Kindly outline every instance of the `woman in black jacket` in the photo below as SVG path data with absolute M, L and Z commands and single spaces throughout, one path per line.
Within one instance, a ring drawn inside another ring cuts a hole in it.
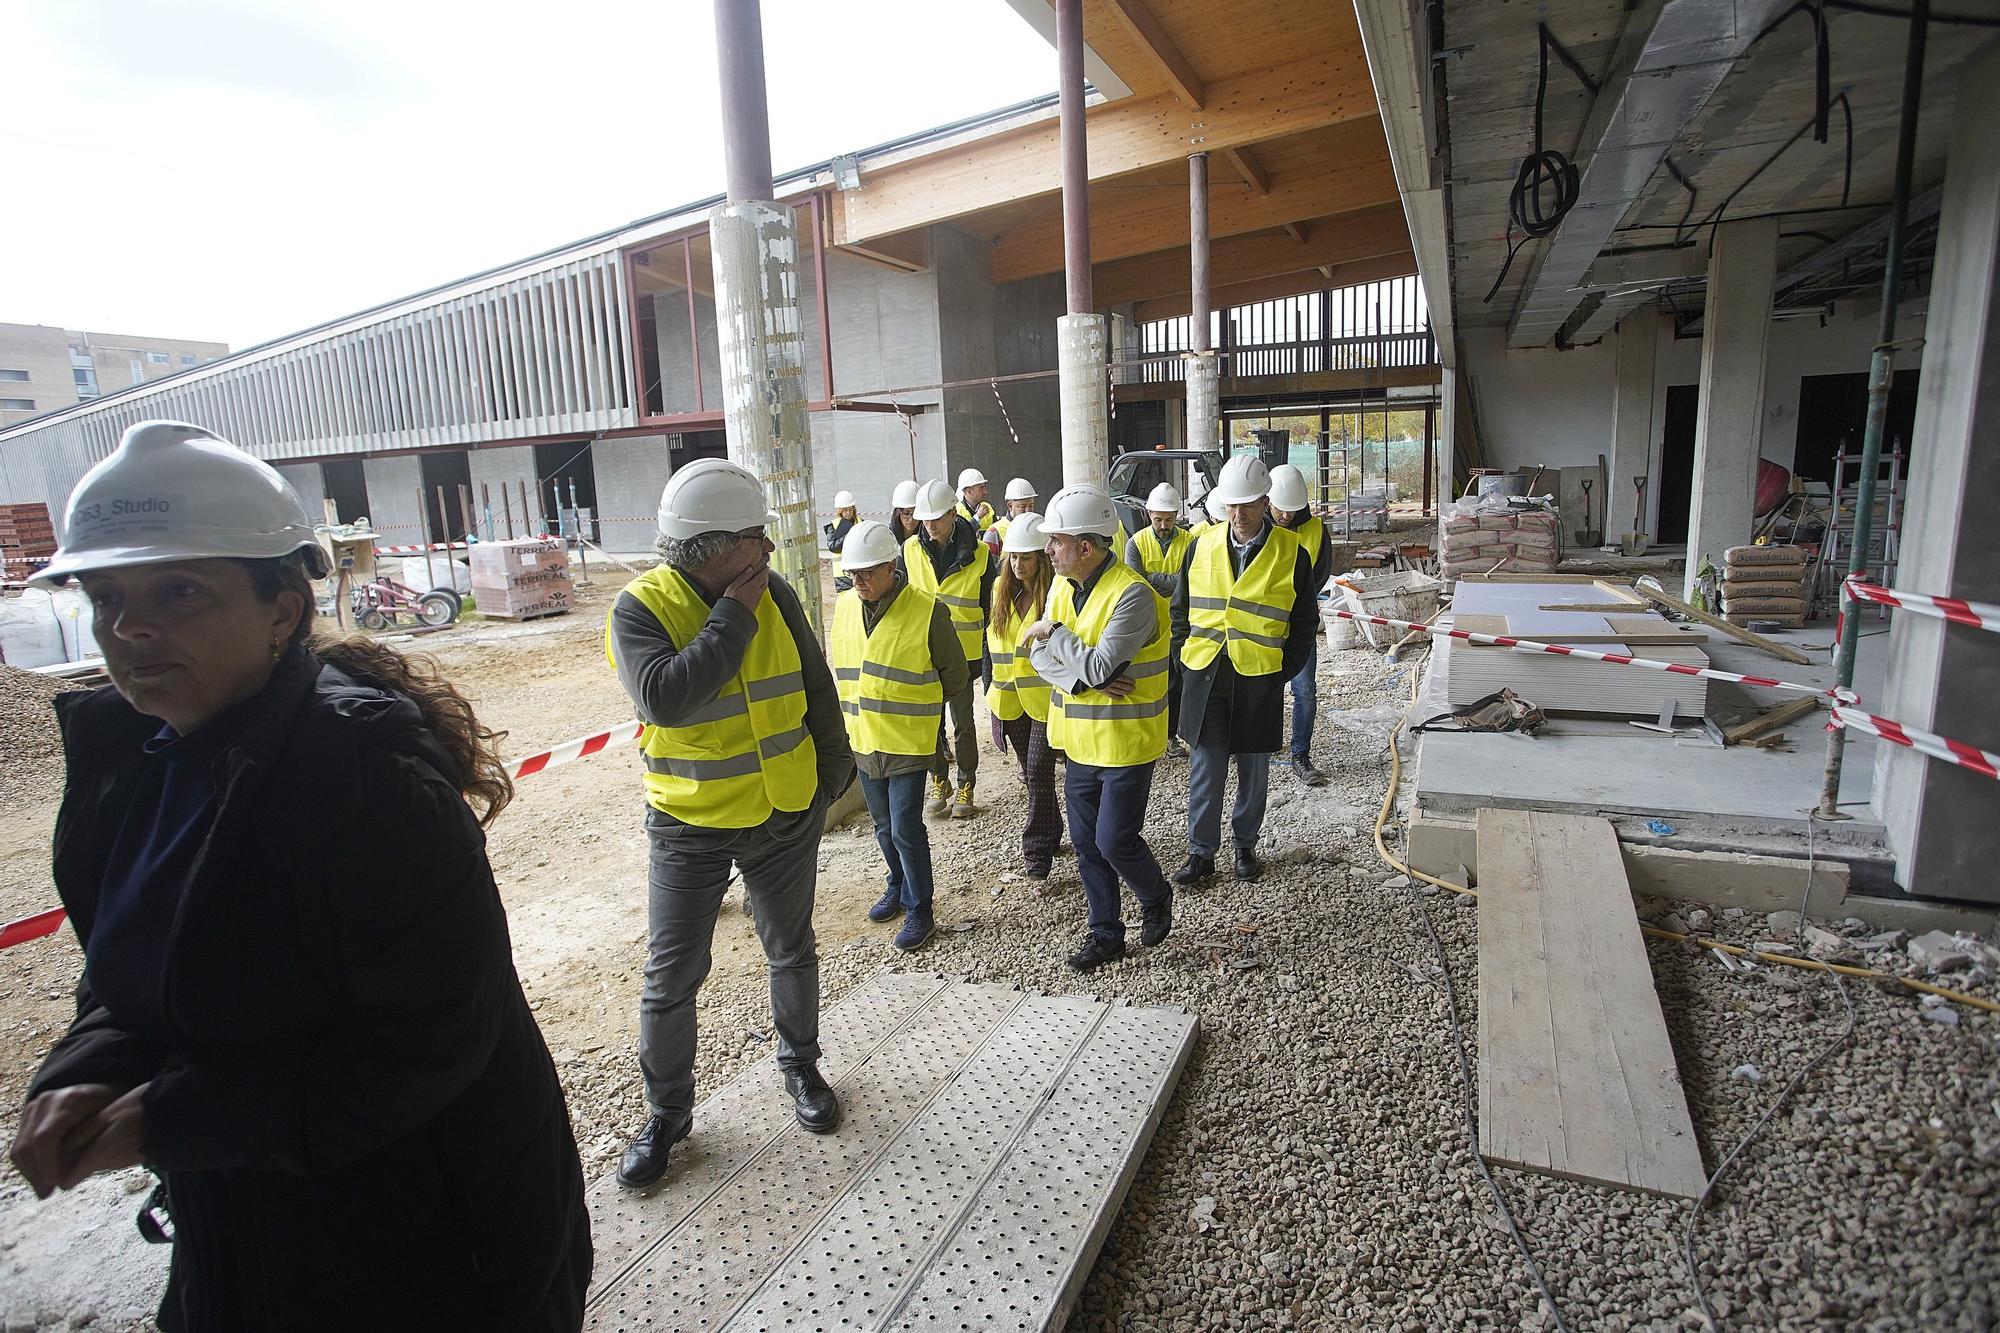
M 114 687 L 57 699 L 69 776 L 55 832 L 54 878 L 86 954 L 75 1019 L 32 1082 L 11 1156 L 40 1197 L 96 1173 L 144 1163 L 162 1180 L 140 1226 L 160 1239 L 159 1204 L 170 1214 L 174 1255 L 158 1322 L 164 1330 L 453 1328 L 558 1332 L 580 1328 L 592 1257 L 580 1166 L 561 1087 L 513 968 L 507 927 L 480 831 L 513 794 L 490 733 L 436 670 L 364 640 L 316 640 L 310 578 L 326 566 L 298 500 L 276 472 L 195 426 L 154 422 L 137 425 L 71 496 L 64 546 L 42 579 L 81 578 Z

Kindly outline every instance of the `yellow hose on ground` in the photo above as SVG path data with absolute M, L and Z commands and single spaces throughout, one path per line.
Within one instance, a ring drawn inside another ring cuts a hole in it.
M 1827 971 L 1854 978 L 1891 983 L 1991 1013 L 2000 1013 L 2000 1003 L 1877 969 L 1827 963 L 1820 960 L 1761 951 L 1641 923 L 1641 931 L 1653 937 L 1692 943 L 1721 953 L 1753 957 L 1761 961 L 1811 971 Z M 1390 779 L 1372 832 L 1378 856 L 1397 871 L 1416 880 L 1468 897 L 1478 898 L 1478 891 L 1419 872 L 1390 853 L 1382 835 L 1400 785 L 1401 764 L 1397 741 L 1404 723 L 1400 719 L 1390 733 L 1388 747 L 1391 766 Z M 1418 692 L 1417 669 L 1411 666 L 1411 700 L 1414 705 Z

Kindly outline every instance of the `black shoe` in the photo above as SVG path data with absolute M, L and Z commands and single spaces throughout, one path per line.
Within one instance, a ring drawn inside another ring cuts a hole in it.
M 908 952 L 919 948 L 931 938 L 935 929 L 933 914 L 929 910 L 913 909 L 905 913 L 903 925 L 893 940 L 894 947 L 901 951 Z
M 1124 957 L 1126 950 L 1122 941 L 1115 942 L 1105 941 L 1092 933 L 1077 953 L 1068 958 L 1067 965 L 1078 972 L 1089 972 L 1102 965 L 1116 961 Z
M 892 887 L 886 890 L 884 894 L 868 911 L 867 915 L 872 922 L 884 923 L 903 913 L 904 909 L 901 900 L 901 889 Z
M 1145 908 L 1142 912 L 1142 928 L 1140 938 L 1142 946 L 1149 948 L 1159 945 L 1171 931 L 1173 918 L 1170 902 L 1156 907 Z
M 1041 867 L 1027 867 L 1023 872 L 1026 878 L 1036 881 L 1045 881 L 1050 877 L 1051 867 L 1043 866 Z
M 656 1114 L 649 1117 L 645 1126 L 629 1145 L 621 1160 L 616 1176 L 619 1185 L 629 1189 L 644 1189 L 656 1183 L 666 1171 L 671 1147 L 687 1138 L 691 1131 L 692 1115 L 681 1118 L 677 1124 L 670 1124 L 665 1117 Z
M 841 1114 L 837 1097 L 813 1064 L 785 1070 L 786 1089 L 793 1101 L 796 1116 L 800 1124 L 809 1131 L 821 1134 L 831 1132 L 840 1122 Z
M 1261 874 L 1262 864 L 1253 849 L 1239 848 L 1235 850 L 1233 867 L 1235 878 L 1241 881 L 1255 881 Z
M 1310 758 L 1294 756 L 1291 761 L 1291 767 L 1295 776 L 1303 785 L 1316 788 L 1326 786 L 1329 779 L 1311 763 Z
M 1171 876 L 1173 883 L 1184 886 L 1191 886 L 1204 882 L 1213 876 L 1215 869 L 1214 859 L 1209 856 L 1190 854 L 1183 866 Z

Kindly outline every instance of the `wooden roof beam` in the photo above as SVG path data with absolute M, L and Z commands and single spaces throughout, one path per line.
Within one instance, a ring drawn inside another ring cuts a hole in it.
M 1138 43 L 1142 50 L 1163 75 L 1174 92 L 1192 109 L 1203 109 L 1205 93 L 1204 84 L 1179 48 L 1142 0 L 1105 0 L 1108 10 Z
M 1298 243 L 1303 246 L 1308 243 L 1307 234 L 1304 228 L 1296 222 L 1287 222 L 1282 224 L 1282 229 Z
M 1257 194 L 1268 193 L 1271 187 L 1269 177 L 1255 158 L 1250 150 L 1246 148 L 1222 148 L 1218 154 L 1241 178 Z
M 1230 284 L 1407 252 L 1412 248 L 1400 204 L 1385 204 L 1343 215 L 1338 226 L 1320 226 L 1303 247 L 1280 229 L 1219 239 L 1211 243 L 1211 290 Z M 1184 246 L 1093 266 L 1093 294 L 1101 309 L 1188 292 L 1190 279 L 1188 248 Z
M 1200 147 L 1215 152 L 1376 116 L 1375 100 L 1359 45 L 1206 85 L 1204 110 L 1192 114 L 1175 93 L 1134 97 L 1088 109 L 1091 180 L 1107 180 L 1179 160 Z M 834 243 L 852 245 L 876 236 L 958 218 L 985 209 L 1055 192 L 1059 184 L 1058 125 L 1051 118 L 957 145 L 865 175 L 859 188 L 834 193 Z

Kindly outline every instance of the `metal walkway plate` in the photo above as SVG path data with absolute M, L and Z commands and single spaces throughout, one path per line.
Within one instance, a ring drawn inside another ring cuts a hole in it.
M 835 1134 L 814 1137 L 796 1127 L 773 1059 L 764 1060 L 696 1108 L 694 1132 L 655 1191 L 635 1196 L 606 1178 L 591 1193 L 597 1263 L 587 1322 L 595 1330 L 1041 1330 L 1062 1328 L 1192 1050 L 1197 1020 L 1183 1011 L 1137 1009 L 1075 997 L 1032 997 L 1006 987 L 884 974 L 822 1015 L 822 1070 L 840 1093 L 845 1116 Z

